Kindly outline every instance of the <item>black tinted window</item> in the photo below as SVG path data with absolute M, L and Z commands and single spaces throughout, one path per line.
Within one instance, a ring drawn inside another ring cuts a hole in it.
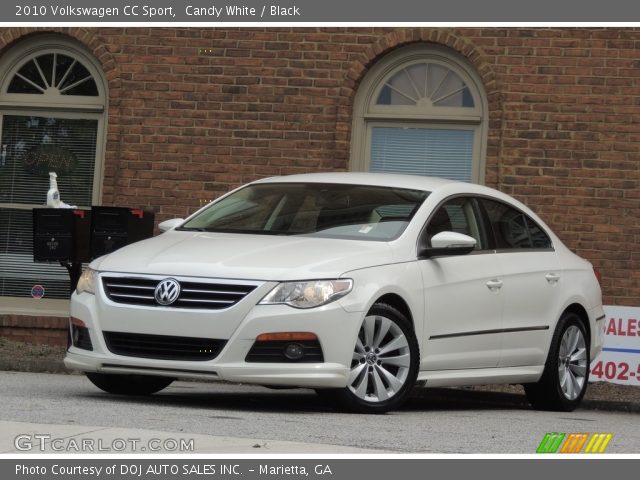
M 488 215 L 495 237 L 497 249 L 547 248 L 551 248 L 551 241 L 545 232 L 530 218 L 525 214 L 514 208 L 500 202 L 483 199 L 482 201 Z
M 552 246 L 551 241 L 547 234 L 530 218 L 528 216 L 524 216 L 526 217 L 529 234 L 531 238 L 533 248 L 551 248 Z

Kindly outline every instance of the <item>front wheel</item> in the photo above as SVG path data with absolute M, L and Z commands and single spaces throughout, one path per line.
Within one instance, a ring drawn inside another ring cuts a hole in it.
M 167 377 L 140 375 L 124 375 L 87 372 L 86 375 L 93 384 L 102 390 L 108 393 L 122 395 L 150 395 L 162 390 L 172 383 L 174 379 Z
M 410 321 L 400 311 L 389 305 L 380 303 L 374 305 L 363 320 L 353 349 L 350 374 L 347 388 L 319 390 L 319 394 L 324 397 L 328 396 L 337 401 L 340 406 L 350 411 L 364 413 L 384 413 L 400 406 L 407 398 L 417 378 L 419 363 L 419 347 Z
M 524 385 L 527 397 L 534 408 L 545 410 L 562 411 L 572 411 L 578 406 L 586 391 L 589 374 L 590 356 L 587 333 L 584 325 L 580 318 L 574 313 L 566 313 L 561 317 L 553 337 L 543 375 L 538 383 Z

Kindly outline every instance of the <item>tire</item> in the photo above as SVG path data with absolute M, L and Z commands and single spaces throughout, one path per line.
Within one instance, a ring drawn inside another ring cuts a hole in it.
M 357 413 L 368 413 L 381 414 L 397 408 L 406 400 L 416 381 L 419 364 L 419 346 L 411 322 L 399 311 L 390 305 L 379 303 L 373 306 L 363 320 L 352 355 L 351 373 L 348 386 L 340 389 L 328 389 L 316 390 L 321 398 L 331 400 L 344 410 Z
M 553 336 L 542 377 L 537 383 L 524 385 L 526 396 L 533 407 L 540 410 L 561 411 L 573 411 L 580 403 L 586 391 L 589 377 L 590 356 L 589 347 L 589 336 L 582 321 L 576 313 L 565 313 L 560 319 Z
M 107 374 L 88 372 L 85 374 L 91 382 L 96 386 L 107 393 L 121 395 L 150 395 L 162 390 L 172 383 L 175 379 L 166 377 L 139 375 L 129 375 Z

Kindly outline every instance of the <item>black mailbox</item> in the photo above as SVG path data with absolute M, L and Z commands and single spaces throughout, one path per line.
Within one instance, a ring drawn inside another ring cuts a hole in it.
M 74 209 L 33 208 L 33 256 L 34 262 L 85 262 L 90 260 L 89 245 L 89 231 L 91 212 L 87 210 Z
M 91 259 L 97 258 L 129 244 L 152 236 L 154 225 L 154 213 L 150 211 L 118 207 L 97 207 L 92 207 L 91 224 Z

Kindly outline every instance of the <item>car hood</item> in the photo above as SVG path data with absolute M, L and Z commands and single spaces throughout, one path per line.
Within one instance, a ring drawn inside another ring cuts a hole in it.
M 184 276 L 192 276 L 237 279 L 270 280 L 276 281 L 321 278 L 335 278 L 348 271 L 392 262 L 392 251 L 388 244 L 383 242 L 304 237 L 169 231 L 159 236 L 132 244 L 92 262 L 92 267 L 101 271 Z

